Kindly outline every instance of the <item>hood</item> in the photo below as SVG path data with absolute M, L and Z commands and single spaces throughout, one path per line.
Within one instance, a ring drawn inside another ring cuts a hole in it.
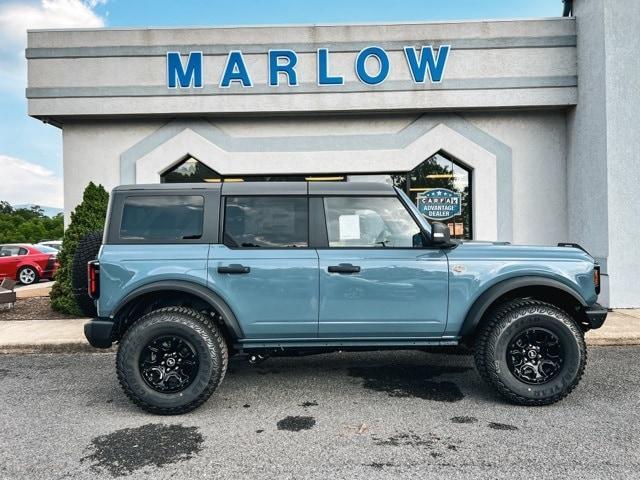
M 464 255 L 469 254 L 479 255 L 485 258 L 498 258 L 505 259 L 510 258 L 562 260 L 563 259 L 588 261 L 594 263 L 594 258 L 585 250 L 577 244 L 562 243 L 556 246 L 530 245 L 520 245 L 507 242 L 493 241 L 464 240 L 459 242 L 458 247 L 453 250 L 459 250 L 458 254 Z

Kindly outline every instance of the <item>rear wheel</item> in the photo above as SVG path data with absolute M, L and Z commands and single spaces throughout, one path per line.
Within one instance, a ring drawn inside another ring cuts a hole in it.
M 513 403 L 532 406 L 552 404 L 567 396 L 580 381 L 586 364 L 587 353 L 583 334 L 574 320 L 564 311 L 548 303 L 527 299 L 518 299 L 496 309 L 485 324 L 480 327 L 474 351 L 476 365 L 482 377 L 504 397 Z
M 17 275 L 18 281 L 24 285 L 30 285 L 36 283 L 40 280 L 37 270 L 33 267 L 29 266 L 24 266 L 18 271 Z
M 226 343 L 219 329 L 209 318 L 194 310 L 182 307 L 166 307 L 149 313 L 136 322 L 125 334 L 120 343 L 116 361 L 118 378 L 125 393 L 139 407 L 152 413 L 169 415 L 185 413 L 198 407 L 208 399 L 222 381 L 228 364 L 228 352 Z

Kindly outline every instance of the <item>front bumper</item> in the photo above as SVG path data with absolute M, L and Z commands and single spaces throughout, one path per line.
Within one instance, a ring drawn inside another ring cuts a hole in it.
M 92 346 L 98 348 L 109 348 L 113 344 L 112 335 L 114 327 L 114 323 L 111 319 L 105 318 L 95 318 L 85 323 L 84 328 L 85 337 Z
M 585 308 L 585 315 L 588 323 L 591 329 L 595 329 L 600 328 L 603 324 L 606 318 L 608 311 L 606 308 L 596 303 L 590 307 Z

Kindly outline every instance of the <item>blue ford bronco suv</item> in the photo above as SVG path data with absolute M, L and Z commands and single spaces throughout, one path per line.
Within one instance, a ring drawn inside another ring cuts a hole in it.
M 561 244 L 555 247 L 518 246 L 505 243 L 451 240 L 446 225 L 428 222 L 403 192 L 385 183 L 301 182 L 248 182 L 242 183 L 137 185 L 116 187 L 111 194 L 105 232 L 81 240 L 74 261 L 82 267 L 74 282 L 89 288 L 78 294 L 79 304 L 96 318 L 85 325 L 85 334 L 92 346 L 105 349 L 118 342 L 117 375 L 126 395 L 139 407 L 157 414 L 176 414 L 189 411 L 204 403 L 221 383 L 231 354 L 246 354 L 252 363 L 273 355 L 294 355 L 352 350 L 414 349 L 465 344 L 473 347 L 477 368 L 482 377 L 509 401 L 524 405 L 546 405 L 560 400 L 572 391 L 582 376 L 586 361 L 585 331 L 602 326 L 608 311 L 596 303 L 600 287 L 599 268 L 592 257 L 577 245 Z

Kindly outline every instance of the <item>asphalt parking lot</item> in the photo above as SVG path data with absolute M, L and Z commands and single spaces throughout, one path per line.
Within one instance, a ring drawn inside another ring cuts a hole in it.
M 113 354 L 0 356 L 0 479 L 127 478 L 293 478 L 512 478 L 636 478 L 640 469 L 640 347 L 592 347 L 586 373 L 576 392 L 562 402 L 551 407 L 527 408 L 505 404 L 480 380 L 468 355 L 413 352 L 345 353 L 295 358 L 273 358 L 254 368 L 239 358 L 232 361 L 223 385 L 203 407 L 189 414 L 175 417 L 153 416 L 134 408 L 122 394 L 115 377 Z

